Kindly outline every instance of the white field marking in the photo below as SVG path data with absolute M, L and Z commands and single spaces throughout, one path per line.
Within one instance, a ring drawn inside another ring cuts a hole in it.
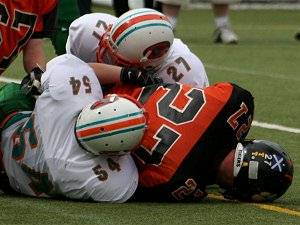
M 258 76 L 264 76 L 274 78 L 278 78 L 282 79 L 291 80 L 300 81 L 300 79 L 296 77 L 299 77 L 297 76 L 287 76 L 289 77 L 288 79 L 286 75 L 280 74 L 273 74 L 267 75 L 269 74 L 254 71 L 244 70 L 228 67 L 214 65 L 212 64 L 205 64 L 205 67 L 212 69 L 218 70 L 225 71 L 233 72 L 243 74 Z M 296 128 L 287 127 L 275 124 L 264 123 L 264 122 L 253 121 L 252 124 L 254 126 L 270 129 L 282 131 L 293 133 L 300 133 L 300 129 Z
M 263 128 L 276 130 L 288 132 L 293 133 L 300 133 L 300 129 L 296 128 L 292 128 L 279 125 L 266 123 L 262 122 L 254 121 L 252 123 L 253 126 L 261 127 Z M 22 81 L 15 79 L 7 78 L 3 77 L 0 77 L 0 82 L 6 82 L 4 83 L 12 82 L 19 83 Z
M 299 134 L 300 133 L 300 129 L 296 128 L 287 127 L 275 124 L 264 123 L 264 122 L 253 121 L 252 124 L 252 126 L 262 127 L 263 128 L 276 130 L 288 132 L 293 133 Z
M 268 4 L 260 3 L 249 3 L 233 4 L 230 9 L 237 10 L 256 9 L 279 9 L 284 10 L 282 9 L 289 10 L 295 10 L 300 9 L 300 4 L 298 3 L 279 3 Z M 184 6 L 185 7 L 189 9 L 211 9 L 211 4 L 209 3 L 204 3 L 200 1 L 195 3 L 190 3 Z M 112 6 L 112 0 L 92 0 L 92 3 L 96 5 Z
M 10 78 L 0 77 L 0 82 L 8 83 L 12 82 L 17 83 L 21 83 L 21 80 L 15 79 Z
M 264 9 L 271 9 L 290 10 L 296 10 L 300 9 L 300 4 L 298 3 L 275 3 L 271 4 L 257 3 L 242 3 L 240 4 L 233 4 L 231 7 L 232 10 L 244 10 L 253 9 L 257 10 Z M 211 4 L 209 3 L 205 3 L 200 2 L 196 3 L 191 3 L 186 6 L 189 9 L 211 9 Z M 102 1 L 100 0 L 93 0 L 96 1 Z
M 220 66 L 212 64 L 204 64 L 205 67 L 211 69 L 215 70 L 232 72 L 244 75 L 247 75 L 269 77 L 278 79 L 289 80 L 300 81 L 300 77 L 296 75 L 276 74 L 273 73 L 267 74 L 263 72 L 253 71 L 240 69 L 238 68 L 227 67 L 225 66 Z

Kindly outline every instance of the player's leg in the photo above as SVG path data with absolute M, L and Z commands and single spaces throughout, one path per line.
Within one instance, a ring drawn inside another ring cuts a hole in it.
M 153 8 L 154 6 L 154 1 L 152 0 L 144 0 L 144 7 L 147 8 Z
M 90 13 L 91 13 L 91 0 L 77 0 L 78 9 L 79 9 L 80 16 Z
M 175 29 L 177 24 L 177 20 L 179 15 L 180 10 L 183 5 L 187 4 L 187 1 L 185 0 L 157 0 L 156 3 L 156 7 L 160 7 L 161 8 L 161 12 L 165 14 L 168 18 L 173 28 Z
M 59 2 L 57 14 L 56 30 L 51 39 L 53 45 L 55 50 L 55 53 L 58 55 L 64 54 L 66 50 L 65 51 L 65 46 L 68 35 L 68 30 L 70 25 L 74 20 L 80 16 L 79 8 L 77 4 L 76 3 L 75 5 L 73 0 L 60 0 Z
M 295 35 L 295 39 L 299 41 L 300 41 L 300 31 L 298 31 Z
M 115 12 L 115 14 L 118 18 L 120 16 L 129 10 L 128 1 L 129 0 L 113 0 L 113 8 Z
M 232 3 L 238 2 L 240 0 L 212 0 L 212 8 L 214 16 L 215 26 L 216 24 L 216 29 L 214 33 L 214 42 L 219 43 L 230 44 L 234 44 L 238 43 L 238 37 L 233 30 L 229 19 L 229 5 Z

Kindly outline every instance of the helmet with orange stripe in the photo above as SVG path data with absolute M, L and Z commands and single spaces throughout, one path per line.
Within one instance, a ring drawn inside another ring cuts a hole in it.
M 172 26 L 165 15 L 155 10 L 146 8 L 141 8 L 128 11 L 116 20 L 114 24 L 108 28 L 107 32 L 102 36 L 97 53 L 97 60 L 104 63 L 128 67 L 135 67 L 145 69 L 147 70 L 159 68 L 169 51 L 174 39 L 174 36 Z
M 143 136 L 146 126 L 146 119 L 144 111 L 137 101 L 127 96 L 108 95 L 106 98 L 88 105 L 82 110 L 77 119 L 75 129 L 75 136 L 80 146 L 87 151 L 95 155 L 106 154 L 111 154 L 115 155 L 124 154 L 133 150 L 138 146 Z

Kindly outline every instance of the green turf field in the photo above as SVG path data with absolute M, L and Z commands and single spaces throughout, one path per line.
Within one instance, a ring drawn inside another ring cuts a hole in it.
M 240 38 L 240 43 L 235 46 L 216 45 L 212 43 L 212 34 L 214 27 L 212 14 L 210 10 L 195 10 L 191 11 L 182 11 L 176 31 L 176 35 L 185 41 L 204 63 L 211 83 L 219 81 L 232 81 L 250 90 L 255 97 L 256 106 L 254 119 L 260 124 L 264 123 L 280 125 L 294 130 L 281 131 L 276 129 L 268 129 L 256 126 L 252 127 L 249 137 L 253 137 L 272 140 L 284 146 L 290 154 L 294 162 L 295 167 L 293 184 L 286 194 L 275 202 L 268 205 L 261 205 L 240 203 L 224 201 L 215 195 L 200 203 L 195 204 L 137 203 L 113 204 L 85 203 L 78 202 L 6 196 L 0 196 L 0 224 L 6 225 L 13 224 L 134 224 L 242 224 L 300 224 L 300 73 L 300 42 L 295 41 L 293 37 L 295 32 L 300 29 L 300 11 L 270 10 L 258 10 L 232 11 L 231 17 L 234 28 Z M 5 72 L 3 76 L 18 79 L 24 75 L 20 58 L 19 57 L 10 68 Z M 49 59 L 55 55 L 48 42 L 47 51 Z M 110 11 L 108 8 L 103 11 Z

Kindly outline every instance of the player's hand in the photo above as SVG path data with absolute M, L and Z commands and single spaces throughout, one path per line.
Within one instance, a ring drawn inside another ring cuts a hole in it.
M 30 73 L 25 76 L 21 82 L 21 88 L 27 95 L 29 94 L 35 96 L 39 95 L 42 93 L 41 86 L 41 77 L 44 71 L 38 67 L 35 67 Z
M 144 86 L 163 83 L 162 82 L 162 79 L 155 74 L 155 72 L 151 71 L 141 70 L 134 68 L 123 68 L 121 72 L 120 77 L 121 82 L 125 83 L 136 84 L 134 85 Z
M 159 77 L 157 73 L 153 71 L 149 71 L 143 70 L 141 72 L 143 75 L 143 77 L 145 81 L 146 85 L 160 84 L 164 82 L 163 81 L 161 77 Z

